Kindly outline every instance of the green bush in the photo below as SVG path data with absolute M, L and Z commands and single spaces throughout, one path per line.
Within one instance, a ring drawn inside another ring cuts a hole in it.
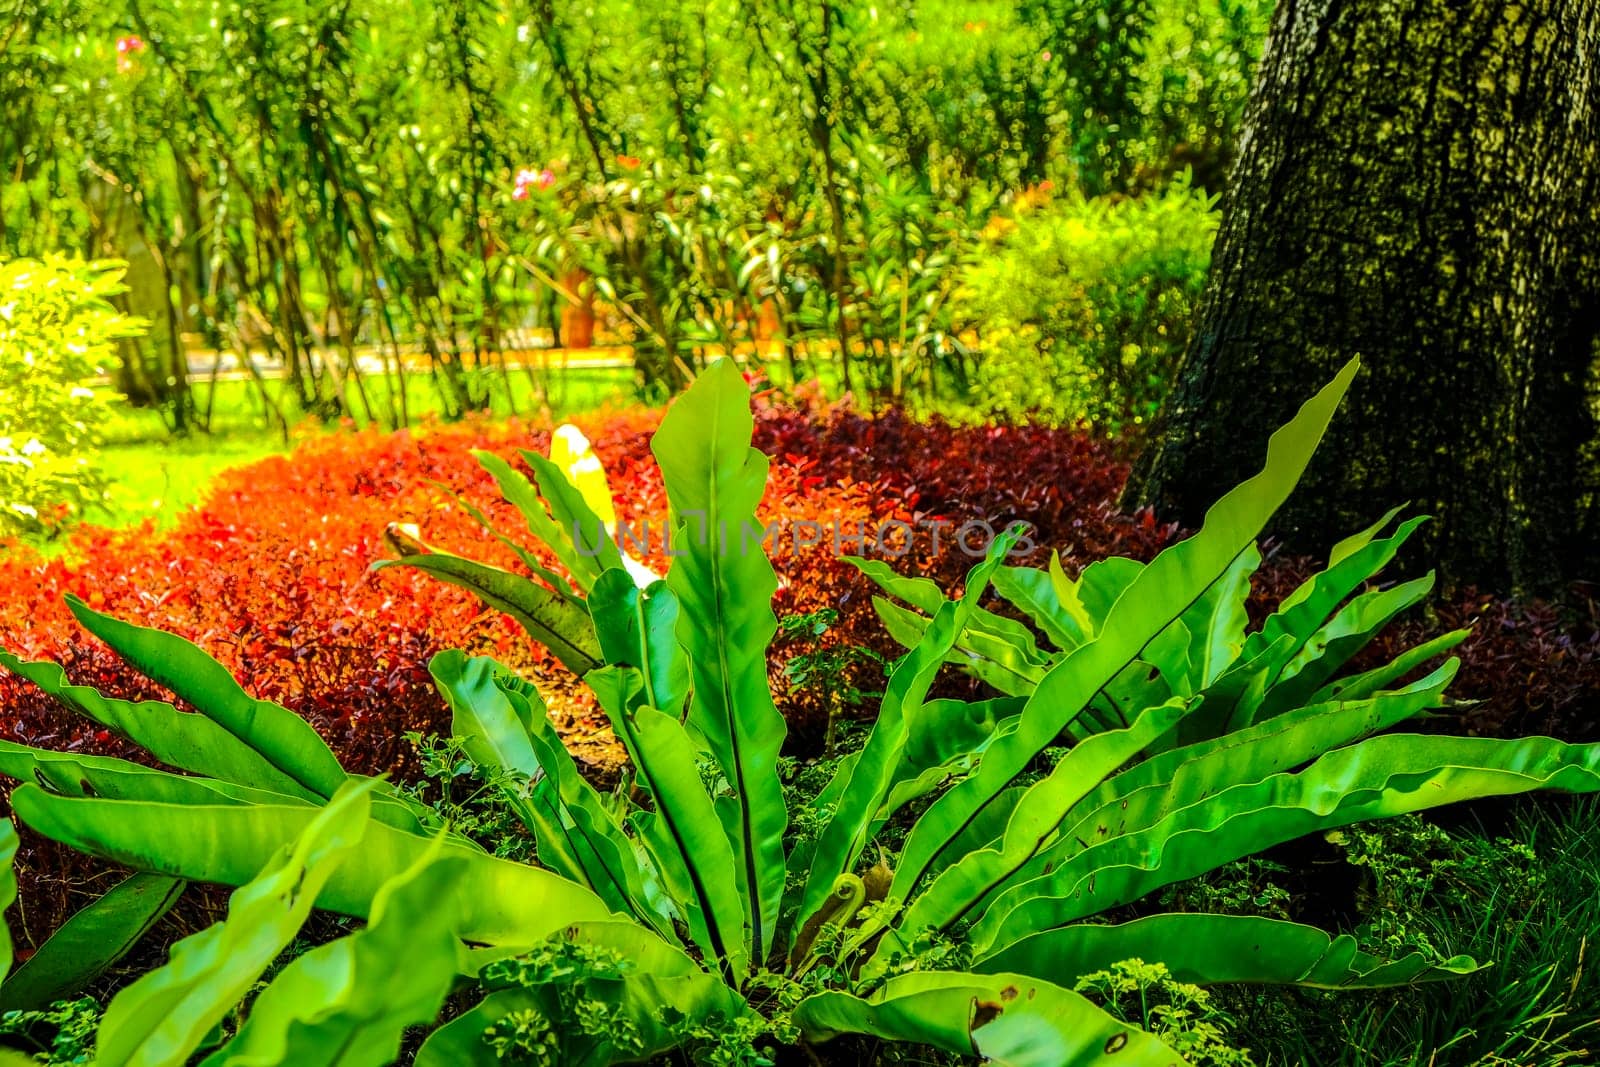
M 1217 218 L 1212 199 L 1192 189 L 1185 180 L 1158 194 L 1125 201 L 1065 199 L 1004 221 L 998 246 L 966 271 L 963 294 L 968 319 L 982 338 L 972 392 L 982 413 L 988 417 L 1031 418 L 1057 424 L 1084 421 L 1111 432 L 1147 421 L 1160 406 L 1186 342 L 1193 311 L 1204 285 Z
M 86 507 L 103 499 L 104 481 L 91 462 L 97 424 L 105 413 L 94 392 L 82 383 L 110 363 L 116 340 L 136 334 L 142 323 L 117 313 L 107 299 L 122 290 L 120 264 L 50 257 L 44 261 L 20 259 L 0 263 L 0 535 L 42 532 L 80 515 Z

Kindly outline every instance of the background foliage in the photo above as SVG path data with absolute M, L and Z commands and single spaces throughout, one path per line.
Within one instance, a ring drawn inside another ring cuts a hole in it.
M 360 387 L 365 378 L 408 365 L 432 369 L 448 412 L 480 407 L 508 372 L 506 350 L 591 342 L 596 303 L 605 335 L 626 342 L 646 390 L 675 389 L 711 347 L 758 341 L 781 353 L 793 374 L 888 397 L 965 391 L 989 310 L 966 316 L 951 298 L 984 230 L 1046 185 L 1075 196 L 1138 196 L 1192 169 L 1197 188 L 1219 189 L 1268 8 L 1266 0 L 1213 0 L 1181 5 L 1138 0 L 904 1 L 788 0 L 753 7 L 722 0 L 673 3 L 470 0 L 362 0 L 330 7 L 299 2 L 8 0 L 14 27 L 0 52 L 0 92 L 17 103 L 0 138 L 0 256 L 68 249 L 129 258 L 132 305 L 155 321 L 120 382 L 130 395 L 160 404 L 175 429 L 206 423 L 181 373 L 184 341 L 254 353 L 289 379 L 275 415 L 356 413 L 395 425 L 409 421 L 404 391 Z
M 1034 417 L 1065 424 L 1084 422 L 1114 430 L 1129 430 L 1155 417 L 1188 340 L 1190 318 L 1205 284 L 1216 220 L 1211 199 L 1181 180 L 1160 193 L 1121 201 L 1070 199 L 1017 215 L 989 255 L 977 258 L 963 279 L 969 314 L 983 325 L 984 355 L 974 374 L 973 403 L 988 418 Z
M 43 261 L 23 259 L 0 262 L 0 536 L 40 532 L 63 524 L 103 498 L 104 481 L 91 463 L 105 404 L 81 383 L 113 362 L 116 341 L 138 335 L 142 324 L 115 312 L 108 299 L 122 291 L 120 269 L 114 264 L 88 263 L 51 257 Z

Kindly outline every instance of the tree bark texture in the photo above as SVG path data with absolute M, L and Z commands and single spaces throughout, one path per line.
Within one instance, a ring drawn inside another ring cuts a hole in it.
M 1596 434 L 1600 355 L 1600 2 L 1587 0 L 1280 0 L 1259 74 L 1195 332 L 1164 420 L 1130 485 L 1129 499 L 1194 525 L 1217 496 L 1259 468 L 1268 435 L 1348 359 L 1360 354 L 1365 366 L 1306 478 L 1274 527 L 1292 546 L 1320 552 L 1398 503 L 1434 516 L 1424 548 L 1449 578 L 1493 588 L 1539 591 L 1600 573 L 1600 446 Z

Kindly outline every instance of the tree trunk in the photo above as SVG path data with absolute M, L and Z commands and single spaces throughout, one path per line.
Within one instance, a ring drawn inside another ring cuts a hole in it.
M 1366 366 L 1305 480 L 1280 516 L 1275 531 L 1295 546 L 1319 552 L 1397 503 L 1435 516 L 1425 548 L 1450 580 L 1538 592 L 1595 572 L 1600 556 L 1600 451 L 1595 418 L 1600 362 L 1600 4 L 1588 0 L 1281 0 L 1263 59 L 1197 325 L 1161 430 L 1140 464 L 1128 496 L 1192 525 L 1218 495 L 1259 468 L 1268 434 L 1345 361 L 1360 354 Z

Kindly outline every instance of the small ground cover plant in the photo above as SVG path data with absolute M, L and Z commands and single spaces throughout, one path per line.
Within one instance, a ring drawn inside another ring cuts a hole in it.
M 1600 746 L 1385 732 L 1437 706 L 1457 664 L 1451 659 L 1412 680 L 1449 642 L 1403 653 L 1388 665 L 1329 681 L 1318 653 L 1372 606 L 1328 614 L 1324 600 L 1377 540 L 1377 526 L 1340 544 L 1333 562 L 1252 634 L 1237 609 L 1237 572 L 1268 518 L 1292 488 L 1356 369 L 1353 364 L 1273 437 L 1263 472 L 1221 498 L 1199 532 L 1139 568 L 1103 615 L 1073 614 L 1082 635 L 1021 694 L 976 700 L 930 698 L 932 683 L 964 639 L 990 625 L 977 604 L 1021 534 L 998 537 L 957 598 L 943 600 L 891 674 L 867 738 L 804 805 L 806 832 L 793 834 L 777 763 L 786 728 L 767 681 L 776 571 L 747 541 L 767 479 L 743 380 L 725 363 L 706 372 L 665 418 L 653 441 L 670 507 L 673 557 L 663 579 L 626 557 L 605 519 L 609 495 L 582 451 L 532 464 L 537 485 L 505 466 L 501 483 L 533 530 L 574 565 L 536 580 L 407 543 L 402 562 L 464 583 L 526 624 L 590 685 L 630 758 L 628 778 L 607 796 L 579 775 L 534 687 L 492 658 L 445 651 L 429 667 L 452 710 L 451 733 L 536 839 L 537 865 L 490 856 L 393 783 L 349 772 L 302 718 L 242 690 L 223 667 L 180 638 L 70 604 L 78 621 L 190 708 L 115 700 L 67 682 L 53 665 L 4 660 L 75 711 L 140 745 L 181 775 L 109 758 L 4 744 L 0 768 L 19 781 L 11 806 L 34 831 L 173 884 L 186 879 L 237 886 L 226 919 L 174 945 L 171 959 L 110 1001 L 96 1039 L 101 1062 L 388 1062 L 411 1025 L 429 1029 L 416 1063 L 624 1063 L 679 1048 L 706 1062 L 763 1062 L 766 1048 L 859 1034 L 1016 1064 L 1184 1063 L 1215 1044 L 1193 1025 L 1205 1003 L 1186 988 L 1246 982 L 1342 989 L 1415 983 L 1477 972 L 1475 960 L 1404 948 L 1390 959 L 1363 951 L 1355 938 L 1280 919 L 1177 911 L 1106 923 L 1119 907 L 1281 841 L 1464 799 L 1537 790 L 1600 791 Z M 367 920 L 366 926 L 295 958 L 238 1015 L 235 1010 L 316 906 Z M 1122 992 L 1162 983 L 1170 1011 L 1144 1031 L 1106 1011 Z M 1089 600 L 1093 581 L 1046 577 L 1062 605 Z M 447 1020 L 440 1009 L 458 989 L 479 999 Z M 880 848 L 886 826 L 898 820 L 897 848 Z M 1248 679 L 1226 702 L 1221 678 Z M 106 910 L 147 917 L 151 902 Z
M 1173 907 L 1209 906 L 1219 892 L 1247 900 L 1265 897 L 1290 912 L 1329 907 L 1328 897 L 1345 896 L 1359 918 L 1352 930 L 1365 949 L 1393 952 L 1395 944 L 1431 945 L 1434 951 L 1495 961 L 1493 966 L 1452 983 L 1411 986 L 1366 999 L 1325 991 L 1241 986 L 1214 991 L 1215 1006 L 1233 1020 L 1233 1034 L 1245 1035 L 1256 1063 L 1353 1065 L 1379 1063 L 1432 1063 L 1442 1065 L 1538 1064 L 1547 1067 L 1592 1062 L 1600 1023 L 1600 978 L 1588 964 L 1600 909 L 1600 844 L 1594 840 L 1595 796 L 1472 805 L 1440 812 L 1435 820 L 1412 816 L 1328 833 L 1321 862 L 1267 871 L 1241 861 L 1174 890 Z

